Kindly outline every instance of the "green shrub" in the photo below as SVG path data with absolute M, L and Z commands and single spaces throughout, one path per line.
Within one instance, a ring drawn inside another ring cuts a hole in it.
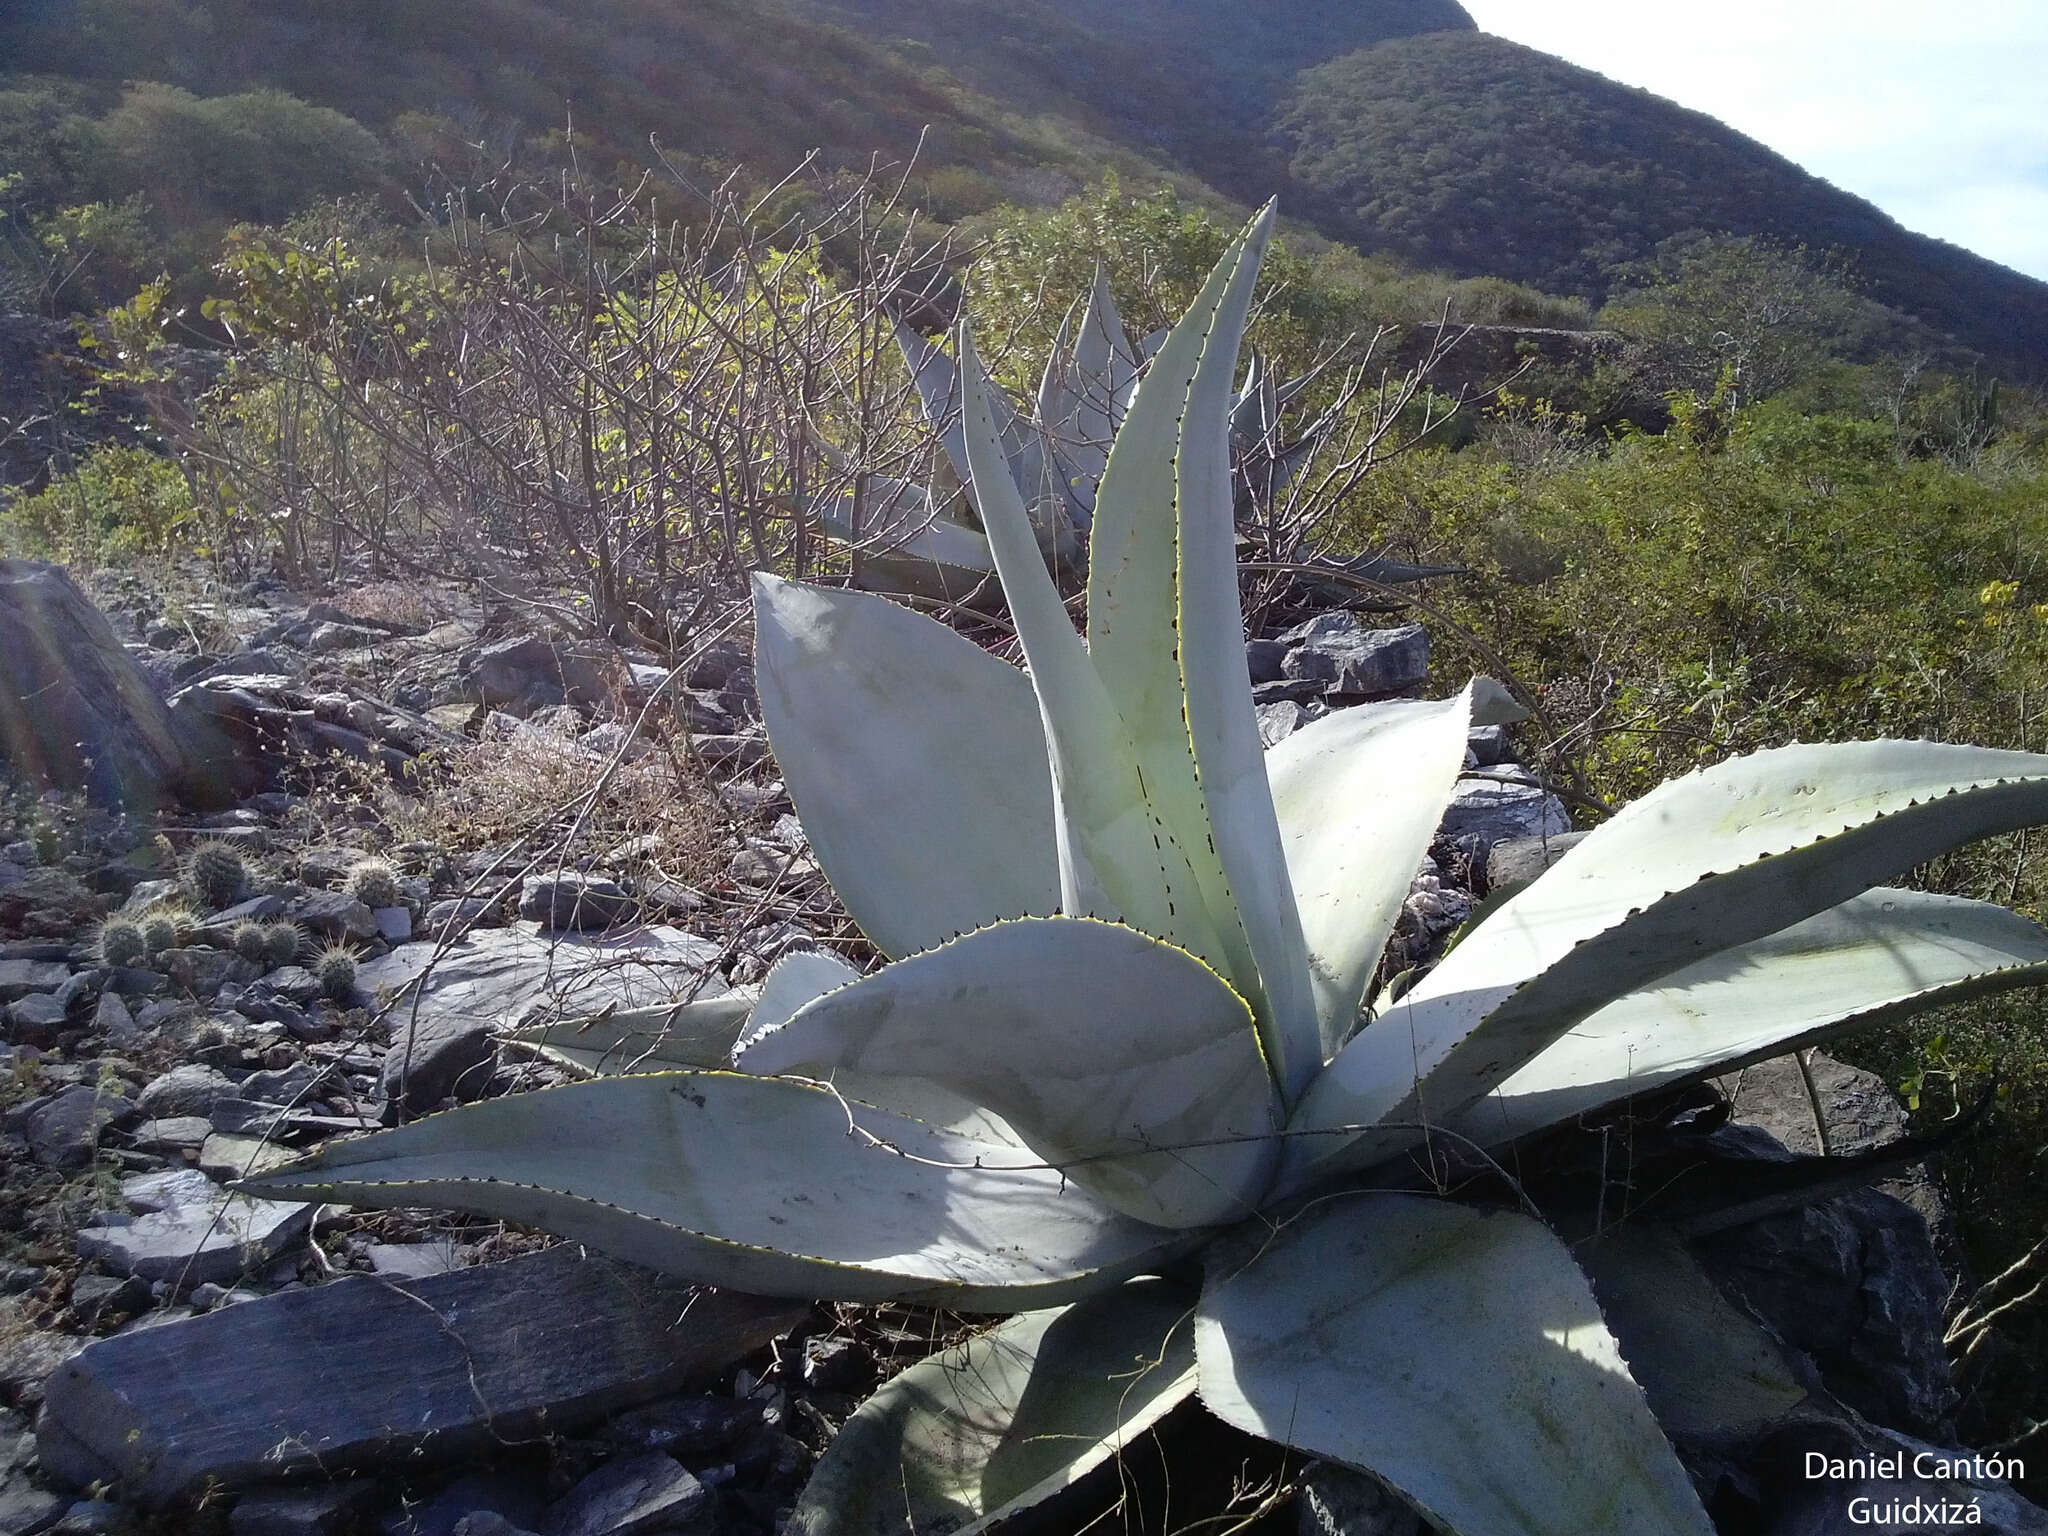
M 143 448 L 119 444 L 98 445 L 75 470 L 56 476 L 42 492 L 0 499 L 0 546 L 11 553 L 87 563 L 120 556 L 157 558 L 176 553 L 195 516 L 190 487 L 178 465 Z

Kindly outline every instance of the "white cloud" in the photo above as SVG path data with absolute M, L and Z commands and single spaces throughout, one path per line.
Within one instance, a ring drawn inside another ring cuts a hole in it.
M 1707 9 L 1612 0 L 1462 0 L 1482 28 L 1714 115 L 1846 190 L 1869 199 L 1911 229 L 1939 237 L 2048 280 L 2048 59 L 2048 7 L 2039 0 L 1953 0 L 1943 8 L 1905 0 L 1721 0 Z

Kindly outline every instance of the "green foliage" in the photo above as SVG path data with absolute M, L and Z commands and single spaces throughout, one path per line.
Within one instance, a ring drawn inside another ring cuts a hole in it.
M 1883 318 L 1855 297 L 1842 274 L 1802 249 L 1786 249 L 1755 237 L 1690 237 L 1666 241 L 1654 260 L 1634 269 L 1600 313 L 1600 323 L 1630 337 L 1639 374 L 1659 392 L 1686 388 L 1701 402 L 1721 394 L 1726 404 L 1737 408 L 1774 395 L 1799 379 L 1817 376 L 1829 361 L 1853 352 Z
M 1903 459 L 1892 424 L 1866 416 L 1810 416 L 1770 403 L 1727 415 L 1680 402 L 1673 430 L 1661 436 L 1633 435 L 1602 455 L 1579 451 L 1520 466 L 1493 455 L 1425 453 L 1386 466 L 1360 489 L 1355 540 L 1411 542 L 1428 557 L 1472 564 L 1479 576 L 1440 596 L 1445 611 L 1528 679 L 1590 681 L 1583 712 L 1555 720 L 1606 795 L 1619 798 L 1727 751 L 1868 733 L 2022 744 L 2020 701 L 2048 684 L 2033 637 L 2034 605 L 2048 600 L 2048 576 L 2037 556 L 2048 539 L 2048 468 L 2020 465 L 1998 475 L 1972 474 L 1939 459 Z M 2012 607 L 1988 612 L 1980 598 L 1990 583 L 2014 582 Z
M 137 84 L 125 94 L 119 106 L 99 123 L 99 133 L 117 168 L 110 173 L 132 183 L 188 221 L 280 221 L 316 201 L 361 189 L 379 173 L 384 152 L 373 134 L 342 113 L 273 89 L 203 99 L 171 85 Z
M 252 920 L 244 920 L 235 924 L 229 937 L 229 945 L 239 957 L 254 964 L 263 965 L 268 957 L 268 930 L 263 923 Z
M 156 271 L 162 244 L 146 199 L 136 194 L 115 203 L 101 202 L 62 207 L 30 219 L 30 229 L 47 265 L 46 302 L 53 307 L 99 308 L 120 302 L 141 287 Z
M 119 556 L 157 558 L 176 551 L 192 520 L 193 504 L 189 482 L 176 464 L 142 447 L 105 443 L 93 449 L 77 468 L 55 477 L 44 490 L 30 495 L 0 493 L 0 546 L 14 553 L 88 563 Z

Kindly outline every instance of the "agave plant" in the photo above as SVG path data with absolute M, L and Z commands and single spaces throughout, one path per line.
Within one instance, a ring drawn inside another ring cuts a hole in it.
M 1114 441 L 1135 396 L 1144 363 L 1157 353 L 1169 333 L 1160 330 L 1133 347 L 1100 266 L 1077 325 L 1071 309 L 1047 358 L 1034 402 L 1027 409 L 994 386 L 984 391 L 1006 470 L 1054 578 L 1066 587 L 1084 574 L 1095 501 Z M 851 488 L 814 499 L 811 512 L 827 536 L 863 551 L 858 583 L 877 590 L 957 601 L 994 589 L 997 566 L 981 526 L 984 520 L 968 455 L 959 364 L 942 347 L 899 323 L 895 337 L 926 421 L 942 447 L 941 472 L 933 484 L 898 476 L 860 475 Z M 1313 380 L 1310 375 L 1281 381 L 1256 352 L 1231 403 L 1228 432 L 1237 471 L 1232 504 L 1241 526 L 1282 496 L 1335 424 L 1335 409 L 1293 434 L 1283 417 Z M 1456 568 L 1414 566 L 1378 555 L 1352 561 L 1340 572 L 1386 585 L 1460 573 Z M 826 458 L 849 477 L 858 468 L 830 444 L 819 444 Z
M 823 953 L 786 957 L 753 998 L 595 1021 L 557 1054 L 608 1074 L 331 1145 L 248 1184 L 265 1195 L 375 1206 L 437 1204 L 537 1225 L 705 1283 L 853 1302 L 903 1298 L 1019 1317 L 894 1379 L 852 1419 L 813 1477 L 796 1528 L 813 1533 L 954 1530 L 1050 1497 L 1191 1395 L 1239 1428 L 1373 1474 L 1460 1536 L 1712 1530 L 1567 1244 L 1534 1214 L 1363 1184 L 1358 1175 L 1439 1134 L 1481 1147 L 1942 999 L 2048 977 L 2048 933 L 2000 907 L 1873 886 L 1962 841 L 2048 819 L 2048 758 L 1913 742 L 1785 747 L 1689 775 L 1620 812 L 1480 923 L 1418 985 L 1367 998 L 1386 940 L 1462 766 L 1472 695 L 1334 713 L 1263 755 L 1250 700 L 1232 542 L 1231 377 L 1272 210 L 1239 237 L 1138 386 L 1093 500 L 1086 639 L 1072 628 L 1005 456 L 1000 418 L 964 328 L 959 338 L 962 451 L 1029 668 L 1020 672 L 936 622 L 873 595 L 757 579 L 758 673 L 771 739 L 817 856 L 885 965 L 867 976 Z

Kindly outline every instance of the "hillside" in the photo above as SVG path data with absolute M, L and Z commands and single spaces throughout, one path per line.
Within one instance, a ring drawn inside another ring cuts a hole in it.
M 1866 292 L 2023 381 L 2048 375 L 2048 286 L 1919 235 L 1712 119 L 1476 30 L 1457 0 L 1281 0 L 1256 8 L 1221 0 L 1015 0 L 462 0 L 373 0 L 311 7 L 279 0 L 17 0 L 0 14 L 0 158 L 0 215 L 27 229 L 62 207 L 140 197 L 127 226 L 131 266 L 113 260 L 115 221 L 101 220 L 99 266 L 110 289 L 169 264 L 199 282 L 228 222 L 273 221 L 347 191 L 380 191 L 395 210 L 427 159 L 562 159 L 570 120 L 581 166 L 625 182 L 664 155 L 695 177 L 738 162 L 775 176 L 817 147 L 831 166 L 900 163 L 925 134 L 913 199 L 943 221 L 959 221 L 1004 203 L 1048 206 L 1113 169 L 1138 185 L 1171 179 L 1199 199 L 1252 202 L 1278 191 L 1289 214 L 1372 254 L 1602 299 L 1618 264 L 1644 260 L 1666 238 L 1699 228 L 1853 253 Z
M 1426 264 L 1507 277 L 1553 290 L 1601 297 L 1614 264 L 1637 260 L 1667 238 L 1695 228 L 1758 236 L 1850 254 L 1866 292 L 2026 379 L 2048 375 L 2048 286 L 1943 242 L 1908 232 L 1873 206 L 1834 187 L 1716 120 L 1509 41 L 1474 32 L 1411 37 L 1347 55 L 1304 72 L 1278 121 L 1294 179 L 1314 200 L 1307 210 L 1329 233 Z

